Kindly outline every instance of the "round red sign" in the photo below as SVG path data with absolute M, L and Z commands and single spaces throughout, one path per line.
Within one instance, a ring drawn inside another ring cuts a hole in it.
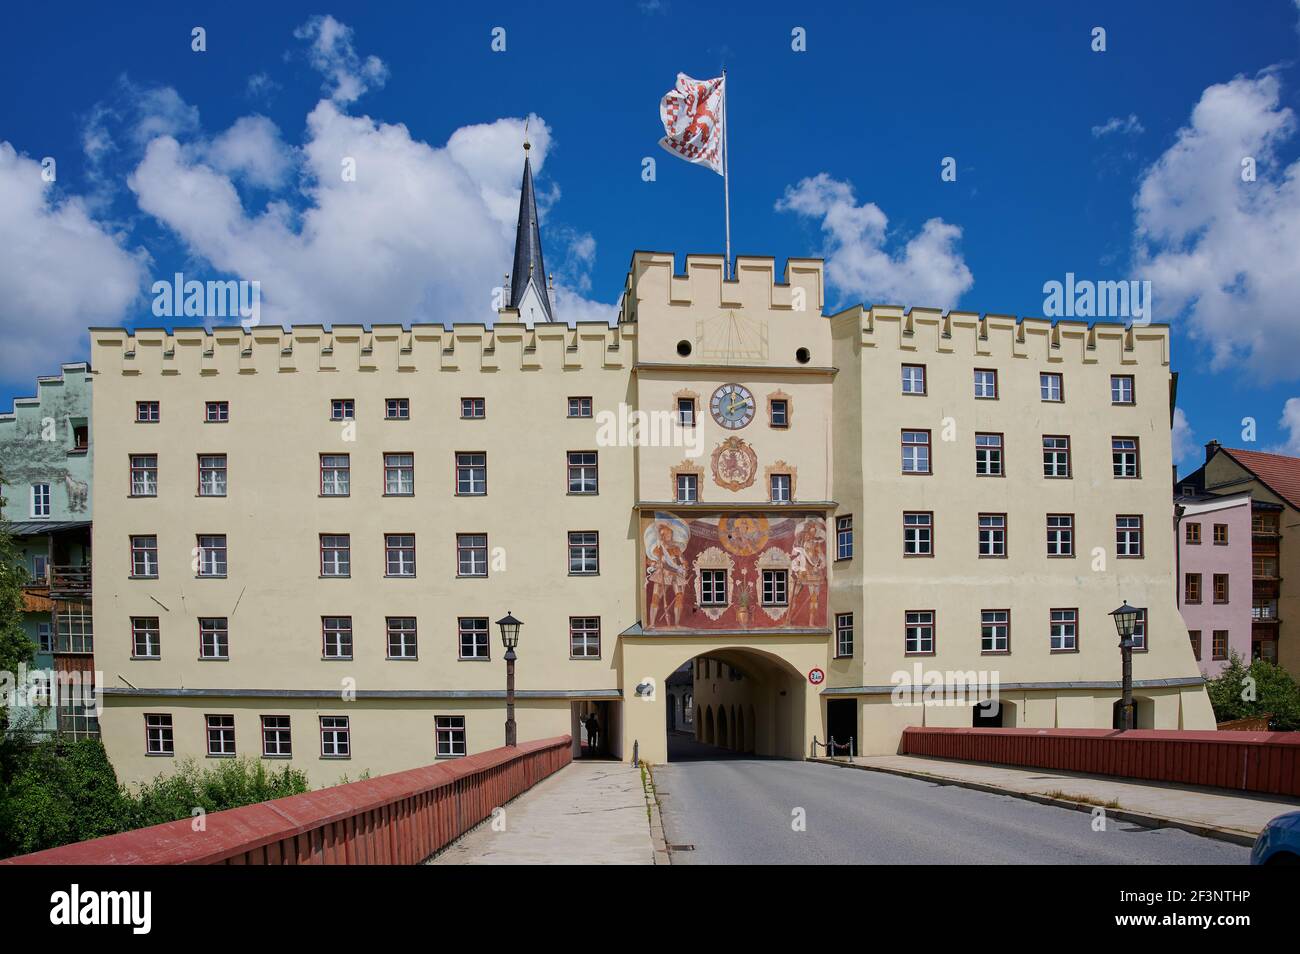
M 808 674 L 808 680 L 813 685 L 819 685 L 825 680 L 825 674 L 823 670 L 819 668 L 813 668 Z

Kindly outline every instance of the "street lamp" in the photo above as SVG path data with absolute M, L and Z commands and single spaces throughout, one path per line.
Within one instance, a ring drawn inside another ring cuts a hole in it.
M 1122 656 L 1122 718 L 1121 731 L 1133 729 L 1132 670 L 1133 635 L 1138 617 L 1142 611 L 1131 606 L 1125 601 L 1123 605 L 1110 613 L 1113 618 L 1120 640 L 1119 646 Z
M 501 634 L 502 643 L 506 651 L 504 656 L 507 666 L 507 677 L 506 700 L 507 716 L 505 726 L 505 746 L 514 747 L 517 743 L 516 724 L 514 714 L 515 692 L 515 665 L 516 657 L 515 648 L 518 642 L 521 622 L 508 611 L 506 616 L 497 621 Z

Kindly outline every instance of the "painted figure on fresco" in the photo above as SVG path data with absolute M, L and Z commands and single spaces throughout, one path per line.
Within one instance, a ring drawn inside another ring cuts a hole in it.
M 685 551 L 690 535 L 689 529 L 684 522 L 668 514 L 658 514 L 647 528 L 645 537 L 646 575 L 651 587 L 648 625 L 653 627 L 662 615 L 666 625 L 680 626 L 684 605 L 687 574 Z
M 809 609 L 808 616 L 810 625 L 816 625 L 822 588 L 825 580 L 826 554 L 825 531 L 820 521 L 804 520 L 795 528 L 794 545 L 791 552 L 791 623 L 795 618 L 798 598 L 801 592 L 807 592 Z

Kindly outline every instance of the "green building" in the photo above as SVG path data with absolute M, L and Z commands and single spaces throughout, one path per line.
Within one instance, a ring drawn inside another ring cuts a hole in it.
M 57 711 L 47 703 L 50 681 L 86 685 L 94 680 L 91 592 L 92 450 L 90 445 L 91 371 L 88 364 L 63 364 L 60 375 L 37 378 L 37 396 L 16 399 L 11 413 L 0 413 L 0 520 L 15 540 L 29 580 L 24 592 L 24 624 L 37 650 L 32 676 L 44 684 L 35 706 L 19 706 L 11 715 L 11 726 L 24 726 L 39 734 L 57 732 L 77 737 L 99 734 L 94 708 L 61 698 Z

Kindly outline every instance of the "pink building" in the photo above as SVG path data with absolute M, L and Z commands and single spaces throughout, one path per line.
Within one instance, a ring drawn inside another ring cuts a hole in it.
M 1251 500 L 1249 492 L 1223 496 L 1177 496 L 1178 607 L 1189 630 L 1193 650 L 1203 673 L 1210 678 L 1217 676 L 1227 664 L 1231 651 L 1240 655 L 1248 664 L 1251 660 L 1252 606 L 1253 594 Z

